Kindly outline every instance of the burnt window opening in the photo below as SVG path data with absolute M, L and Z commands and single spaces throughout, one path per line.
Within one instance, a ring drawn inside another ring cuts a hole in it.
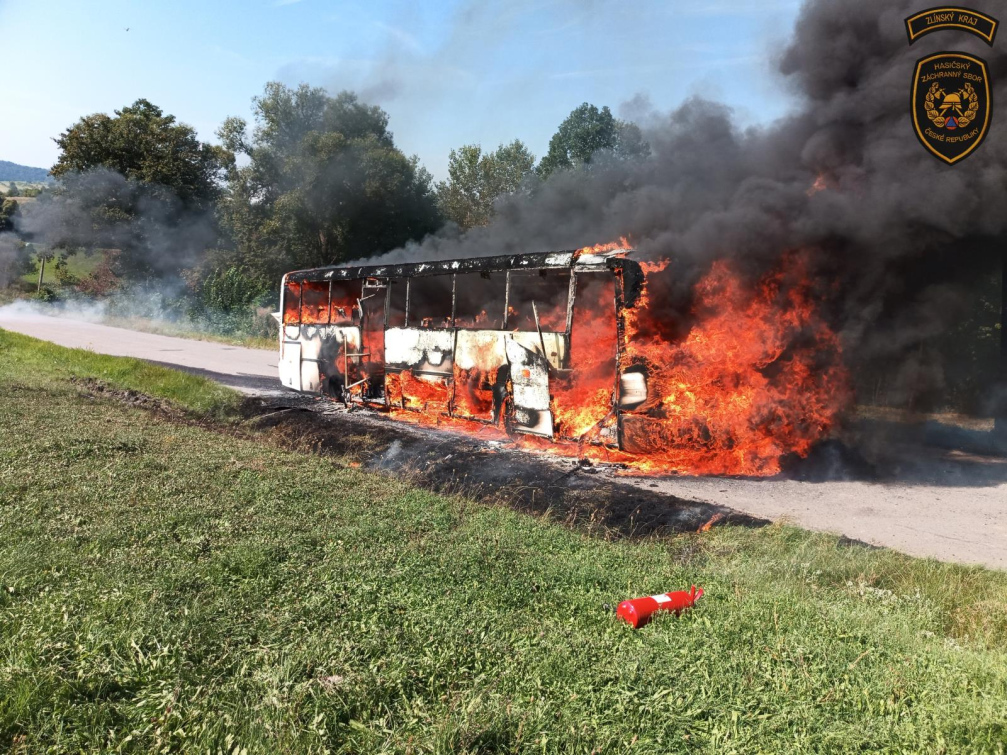
M 301 324 L 329 324 L 329 281 L 306 281 L 301 284 L 301 297 L 300 320 Z
M 558 434 L 567 438 L 578 438 L 597 429 L 612 412 L 617 380 L 618 328 L 616 314 L 616 277 L 610 272 L 578 272 L 575 279 L 576 289 L 571 323 L 570 350 L 576 356 L 577 372 L 561 375 L 552 389 L 555 420 Z M 594 397 L 593 401 L 585 401 L 585 397 Z
M 453 277 L 449 275 L 420 277 L 409 279 L 406 326 L 412 328 L 441 329 L 451 327 L 452 321 Z
M 502 272 L 459 273 L 455 277 L 455 327 L 463 329 L 478 329 L 499 330 L 503 329 L 505 317 L 507 290 L 507 275 Z
M 388 280 L 387 304 L 385 322 L 387 328 L 404 328 L 406 324 L 406 313 L 408 280 L 403 279 Z
M 335 280 L 331 282 L 331 289 L 329 305 L 330 323 L 334 325 L 346 326 L 360 324 L 361 319 L 360 302 L 362 295 L 363 280 Z
M 285 284 L 283 295 L 283 323 L 286 325 L 296 325 L 300 323 L 301 284 L 300 283 L 288 280 Z
M 570 272 L 566 270 L 543 270 L 512 271 L 509 276 L 509 285 L 507 329 L 517 331 L 530 331 L 565 332 L 567 328 L 571 278 Z M 539 321 L 536 326 L 536 313 Z

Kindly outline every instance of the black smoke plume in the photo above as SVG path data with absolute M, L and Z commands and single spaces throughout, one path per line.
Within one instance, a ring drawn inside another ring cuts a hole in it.
M 668 115 L 652 114 L 641 120 L 653 153 L 649 161 L 627 162 L 599 159 L 589 169 L 555 175 L 525 196 L 502 200 L 493 224 L 462 235 L 442 234 L 383 256 L 381 261 L 455 258 L 573 248 L 628 236 L 643 254 L 674 260 L 664 276 L 651 282 L 668 338 L 678 337 L 687 321 L 692 286 L 715 259 L 728 258 L 752 276 L 774 267 L 788 250 L 803 249 L 812 253 L 815 276 L 829 296 L 851 363 L 887 360 L 897 383 L 909 394 L 941 389 L 948 360 L 921 345 L 954 327 L 969 309 L 976 279 L 996 272 L 1007 241 L 1007 120 L 995 111 L 987 138 L 975 154 L 956 166 L 947 166 L 925 151 L 914 136 L 908 104 L 916 60 L 938 50 L 958 49 L 988 61 L 994 104 L 1007 101 L 1007 57 L 1003 44 L 990 48 L 975 36 L 953 31 L 930 34 L 909 47 L 902 19 L 922 9 L 922 3 L 867 0 L 815 0 L 804 5 L 776 64 L 781 88 L 791 88 L 800 103 L 792 114 L 766 127 L 738 129 L 726 105 L 692 98 Z M 983 2 L 975 9 L 998 15 L 1003 9 Z

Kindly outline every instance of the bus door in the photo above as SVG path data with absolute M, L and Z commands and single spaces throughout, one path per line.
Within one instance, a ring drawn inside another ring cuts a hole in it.
M 385 402 L 384 382 L 385 377 L 384 358 L 384 341 L 388 288 L 388 279 L 368 278 L 363 283 L 359 306 L 362 314 L 361 325 L 362 340 L 359 359 L 359 371 L 356 384 L 350 384 L 349 391 L 352 397 L 366 401 Z

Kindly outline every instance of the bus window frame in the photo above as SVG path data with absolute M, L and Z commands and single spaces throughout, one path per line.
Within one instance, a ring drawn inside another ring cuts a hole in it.
M 572 329 L 573 306 L 576 293 L 577 270 L 559 268 L 559 272 L 569 272 L 569 278 L 567 294 L 565 325 L 564 335 L 569 337 Z M 512 270 L 507 270 L 507 282 L 505 298 L 505 309 L 503 325 L 505 330 L 510 330 L 510 314 L 511 274 Z M 530 273 L 544 270 L 549 271 L 553 269 L 544 267 L 518 271 Z
M 283 280 L 281 300 L 281 318 L 283 326 L 295 326 L 299 327 L 302 323 L 301 311 L 302 299 L 303 282 L 299 281 L 293 281 L 297 287 L 297 305 L 296 310 L 297 318 L 296 322 L 286 322 L 286 314 L 287 310 L 286 303 L 292 281 L 288 281 L 286 275 Z
M 304 324 L 303 315 L 304 298 L 303 294 L 305 285 L 315 283 L 324 283 L 324 281 L 314 281 L 307 280 L 299 282 L 298 300 L 298 325 Z M 332 286 L 332 280 L 329 278 L 325 309 L 326 313 L 326 318 L 325 322 L 306 323 L 310 325 L 327 325 L 331 323 L 331 308 Z

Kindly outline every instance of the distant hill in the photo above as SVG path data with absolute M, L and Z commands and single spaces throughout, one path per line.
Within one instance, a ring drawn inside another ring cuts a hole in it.
M 48 169 L 25 166 L 14 163 L 8 161 L 0 160 L 0 181 L 42 182 L 51 180 L 48 175 Z

